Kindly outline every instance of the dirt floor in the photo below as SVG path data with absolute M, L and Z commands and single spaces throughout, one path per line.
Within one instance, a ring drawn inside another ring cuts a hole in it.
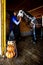
M 29 37 L 25 37 L 22 39 L 23 40 L 19 42 L 17 46 L 18 48 L 19 56 L 16 58 L 9 59 L 7 58 L 1 58 L 0 56 L 0 65 L 43 65 L 43 40 L 38 40 L 36 44 L 33 44 L 31 40 L 33 38 Z

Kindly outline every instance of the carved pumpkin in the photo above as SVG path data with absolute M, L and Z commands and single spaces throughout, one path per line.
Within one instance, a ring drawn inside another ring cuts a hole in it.
M 15 47 L 14 49 L 14 46 L 10 45 L 7 46 L 7 51 L 12 52 L 10 51 L 14 51 Z
M 15 49 L 16 51 L 16 45 L 14 41 L 8 41 L 8 43 L 6 55 L 7 58 L 13 58 L 16 54 Z
M 13 52 L 6 52 L 6 57 L 9 58 L 13 58 L 14 55 Z

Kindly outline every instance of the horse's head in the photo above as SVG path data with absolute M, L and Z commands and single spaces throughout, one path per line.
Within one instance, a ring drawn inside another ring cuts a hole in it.
M 27 14 L 28 13 L 23 10 L 19 10 L 18 14 L 16 15 L 23 18 L 24 20 L 25 21 L 29 23 L 28 21 L 30 21 L 29 17 L 28 19 L 29 15 Z
M 17 15 L 18 16 L 23 17 L 23 10 L 19 10 L 19 11 Z

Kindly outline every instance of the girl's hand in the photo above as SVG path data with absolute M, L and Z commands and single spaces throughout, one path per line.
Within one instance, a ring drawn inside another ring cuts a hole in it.
M 21 23 L 21 16 L 19 20 Z

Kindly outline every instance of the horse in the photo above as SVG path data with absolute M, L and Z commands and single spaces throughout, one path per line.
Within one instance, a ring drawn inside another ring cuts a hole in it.
M 19 10 L 18 15 L 16 16 L 21 16 L 22 18 L 26 20 L 27 23 L 31 23 L 31 22 L 35 24 L 37 28 L 37 24 L 38 26 L 41 25 L 41 22 L 38 21 L 37 18 L 32 15 L 28 12 L 23 10 Z
M 30 14 L 29 12 L 23 10 L 19 10 L 18 14 L 16 15 L 22 17 L 32 27 L 32 32 L 33 32 L 33 41 L 36 42 L 37 39 L 37 34 L 36 33 L 37 33 L 36 29 L 39 29 L 40 28 L 40 31 L 41 31 L 41 25 L 43 23 L 39 22 L 39 20 L 37 20 L 37 18 Z M 38 32 L 39 32 L 39 31 Z

